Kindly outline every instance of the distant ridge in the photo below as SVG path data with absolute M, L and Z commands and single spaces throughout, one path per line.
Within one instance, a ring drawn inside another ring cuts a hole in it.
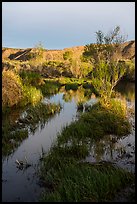
M 46 48 L 44 54 L 43 52 L 43 57 L 47 60 L 64 60 L 63 58 L 63 54 L 64 52 L 69 50 L 73 52 L 73 55 L 77 56 L 75 57 L 80 57 L 82 54 L 84 50 L 84 46 L 73 46 L 73 47 L 61 49 L 51 49 L 46 50 Z M 35 52 L 35 48 L 20 49 L 18 48 L 9 48 L 3 47 L 2 50 L 2 60 L 6 59 L 15 60 L 20 60 L 25 61 L 29 59 L 28 57 L 30 52 Z M 120 58 L 128 59 L 132 59 L 135 58 L 135 40 L 131 40 L 131 41 L 126 42 L 122 44 L 121 43 L 121 47 L 119 55 Z

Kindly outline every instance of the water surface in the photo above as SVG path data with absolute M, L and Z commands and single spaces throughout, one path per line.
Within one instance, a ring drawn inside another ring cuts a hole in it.
M 42 152 L 42 148 L 47 153 L 50 149 L 51 145 L 56 141 L 57 135 L 61 131 L 64 126 L 69 125 L 73 121 L 77 119 L 78 112 L 77 111 L 77 103 L 82 100 L 86 102 L 88 99 L 83 96 L 82 90 L 78 91 L 73 91 L 71 90 L 67 92 L 59 93 L 49 98 L 49 102 L 60 103 L 62 107 L 60 113 L 55 114 L 54 117 L 48 119 L 44 127 L 38 126 L 34 133 L 29 133 L 28 137 L 25 139 L 23 141 L 13 153 L 6 157 L 3 156 L 2 171 L 2 201 L 5 202 L 11 201 L 9 202 L 37 202 L 40 194 L 43 190 L 39 183 L 39 179 L 37 173 L 39 166 L 39 160 Z M 119 138 L 115 143 L 112 139 L 117 137 L 110 134 L 103 139 L 93 144 L 91 147 L 90 155 L 85 159 L 90 162 L 106 161 L 110 161 L 115 163 L 121 167 L 133 172 L 134 172 L 135 168 L 135 128 L 133 127 L 130 135 Z M 117 87 L 117 90 L 121 92 L 121 97 L 125 97 L 129 105 L 134 105 L 135 99 L 135 84 L 133 83 L 123 84 Z M 15 164 L 16 159 L 20 160 L 24 160 L 25 156 L 31 165 L 31 166 L 24 170 L 18 169 L 16 163 Z M 91 97 L 88 103 L 93 104 L 96 102 L 96 99 Z M 134 119 L 134 115 L 131 119 L 134 125 L 135 117 Z M 43 103 L 47 103 L 46 97 L 43 101 Z

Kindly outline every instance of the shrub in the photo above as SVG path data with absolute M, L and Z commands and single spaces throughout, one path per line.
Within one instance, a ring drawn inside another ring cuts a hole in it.
M 72 58 L 73 54 L 73 52 L 71 51 L 66 51 L 63 55 L 64 60 L 70 60 Z
M 21 78 L 13 71 L 9 70 L 7 71 L 3 71 L 2 74 L 2 107 L 7 106 L 12 107 L 10 106 L 16 105 L 21 101 L 23 97 L 22 84 Z
M 135 80 L 135 64 L 133 60 L 126 60 L 125 63 L 126 68 L 126 72 L 124 76 L 124 78 L 128 79 L 129 80 Z
M 20 72 L 20 75 L 24 84 L 27 85 L 25 84 L 29 85 L 32 85 L 37 87 L 40 83 L 43 83 L 42 80 L 43 82 L 43 79 L 39 73 L 32 72 L 26 71 L 25 72 L 24 70 Z
M 41 100 L 43 96 L 40 90 L 39 91 L 36 87 L 30 86 L 28 86 L 24 85 L 23 88 L 23 102 L 22 100 L 21 105 L 25 105 L 30 103 L 30 104 L 34 105 Z

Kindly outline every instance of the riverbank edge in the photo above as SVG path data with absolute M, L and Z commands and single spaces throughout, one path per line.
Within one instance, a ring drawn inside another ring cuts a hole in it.
M 102 106 L 94 105 L 91 109 L 89 113 L 85 113 L 81 116 L 77 122 L 73 122 L 69 126 L 64 128 L 62 132 L 58 136 L 57 143 L 53 145 L 49 153 L 43 159 L 42 166 L 40 174 L 40 177 L 45 187 L 46 191 L 41 197 L 40 199 L 42 202 L 53 201 L 61 201 L 66 202 L 73 201 L 78 202 L 85 201 L 89 201 L 89 195 L 81 195 L 83 194 L 78 186 L 80 183 L 77 181 L 73 182 L 77 176 L 77 174 L 71 175 L 67 174 L 66 169 L 74 169 L 80 171 L 81 160 L 87 156 L 88 152 L 88 146 L 87 139 L 91 133 L 85 124 L 85 123 L 89 122 L 90 126 L 93 121 L 91 116 L 98 113 L 102 110 Z M 90 169 L 94 168 L 98 176 L 104 173 L 105 178 L 112 176 L 112 181 L 107 180 L 108 186 L 111 185 L 113 186 L 112 189 L 108 189 L 107 196 L 104 191 L 104 196 L 100 197 L 99 192 L 103 190 L 100 184 L 101 180 L 97 180 L 97 184 L 91 187 L 96 189 L 96 185 L 99 186 L 95 196 L 92 191 L 90 192 L 84 192 L 87 194 L 91 193 L 90 196 L 90 201 L 96 200 L 96 202 L 103 201 L 111 201 L 115 196 L 117 191 L 121 190 L 121 186 L 123 188 L 134 183 L 134 175 L 131 173 L 114 166 L 110 163 L 102 163 L 96 166 L 96 167 L 91 164 L 90 165 L 86 163 L 81 165 L 89 166 L 87 168 Z M 125 127 L 129 126 L 128 127 L 125 132 L 119 132 L 119 136 L 128 134 L 130 132 L 131 128 L 130 124 L 127 117 L 127 111 L 125 115 L 125 110 L 120 109 L 116 110 L 115 108 L 111 106 L 111 109 L 105 110 L 105 112 L 109 112 L 110 115 L 113 111 L 115 115 L 120 114 L 124 114 L 119 117 L 122 117 L 121 125 L 125 123 Z M 100 140 L 100 136 L 104 137 L 105 136 L 104 132 L 99 131 L 99 133 L 95 132 L 94 139 Z M 113 176 L 113 170 L 118 173 L 117 175 L 120 182 L 116 183 L 114 182 L 115 176 Z M 77 186 L 76 194 L 76 198 L 71 191 L 71 187 L 75 191 L 74 185 Z M 108 167 L 109 166 L 110 170 L 105 175 L 103 168 Z M 96 131 L 99 127 L 100 119 L 102 119 L 101 114 L 99 118 L 99 123 L 96 123 Z M 73 137 L 76 137 L 73 142 L 72 137 L 68 138 L 64 134 L 70 136 L 70 132 Z M 80 174 L 79 180 L 84 179 L 82 171 Z M 109 126 L 111 126 L 112 120 L 107 121 Z M 64 186 L 67 188 L 63 190 L 64 187 L 60 184 L 65 181 Z M 58 177 L 62 172 L 63 178 L 58 178 Z M 73 145 L 70 145 L 70 138 Z M 83 122 L 80 127 L 81 119 Z M 91 176 L 87 179 L 91 180 Z M 117 120 L 112 121 L 116 123 Z M 80 132 L 78 129 L 81 129 L 81 134 Z M 116 133 L 112 131 L 113 135 Z M 84 137 L 85 133 L 86 131 L 86 136 Z M 82 136 L 78 136 L 79 133 Z M 74 178 L 71 180 L 71 176 Z M 95 181 L 92 183 L 96 183 L 96 179 Z M 133 193 L 131 197 L 134 197 Z M 105 125 L 105 130 L 107 127 Z M 87 119 L 83 120 L 83 118 Z M 80 139 L 78 143 L 78 139 Z M 85 168 L 87 167 L 83 167 L 81 168 Z M 124 179 L 123 181 L 122 176 Z M 67 139 L 69 138 L 69 141 Z

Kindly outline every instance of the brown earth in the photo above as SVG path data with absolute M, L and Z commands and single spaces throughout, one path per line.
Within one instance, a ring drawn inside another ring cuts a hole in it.
M 84 50 L 84 46 L 76 46 L 69 48 L 65 48 L 61 50 L 45 50 L 43 53 L 43 59 L 48 60 L 60 60 L 60 61 L 64 60 L 63 57 L 63 53 L 65 53 L 67 51 L 72 51 L 75 58 L 79 58 L 82 54 Z M 29 54 L 33 53 L 35 52 L 35 48 L 20 49 L 10 48 L 2 48 L 2 60 L 8 59 L 13 60 L 18 60 L 25 61 L 29 59 Z M 130 42 L 126 42 L 121 45 L 119 56 L 120 59 L 134 59 L 135 57 L 135 41 L 128 41 Z

